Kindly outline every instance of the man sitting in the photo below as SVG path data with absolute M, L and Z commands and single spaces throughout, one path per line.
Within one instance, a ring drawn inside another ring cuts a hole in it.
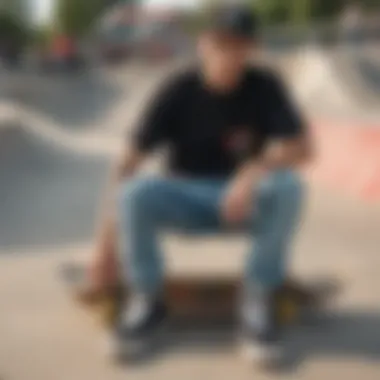
M 257 31 L 256 21 L 250 10 L 239 5 L 217 11 L 208 27 L 201 33 L 198 43 L 199 64 L 193 68 L 172 76 L 153 98 L 132 141 L 132 149 L 125 153 L 117 171 L 117 178 L 123 180 L 118 190 L 116 220 L 111 217 L 104 227 L 102 238 L 102 254 L 97 261 L 103 269 L 109 265 L 111 280 L 114 276 L 115 258 L 106 254 L 113 251 L 112 242 L 119 235 L 120 271 L 123 280 L 127 282 L 131 295 L 113 332 L 113 340 L 119 351 L 149 345 L 150 339 L 165 319 L 167 311 L 163 296 L 164 270 L 159 245 L 160 234 L 163 230 L 222 231 L 243 226 L 252 238 L 252 248 L 249 253 L 244 275 L 244 294 L 240 312 L 244 342 L 251 348 L 258 348 L 267 353 L 273 352 L 280 338 L 279 329 L 274 320 L 273 293 L 283 283 L 287 274 L 287 252 L 299 219 L 302 200 L 303 187 L 295 169 L 310 157 L 310 146 L 304 124 L 280 81 L 272 72 L 249 65 L 249 59 L 255 47 Z M 170 147 L 169 175 L 164 177 L 133 177 L 146 157 L 155 149 L 164 144 Z

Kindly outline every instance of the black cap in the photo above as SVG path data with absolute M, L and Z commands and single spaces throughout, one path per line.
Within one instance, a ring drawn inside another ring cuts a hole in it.
M 258 32 L 258 22 L 256 17 L 251 8 L 241 5 L 231 5 L 218 8 L 213 11 L 210 18 L 208 29 L 221 32 L 246 39 L 251 39 L 256 37 Z

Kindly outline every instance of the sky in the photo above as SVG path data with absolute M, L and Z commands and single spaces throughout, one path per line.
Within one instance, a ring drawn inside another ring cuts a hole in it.
M 197 5 L 200 1 L 201 0 L 145 0 L 145 3 L 148 5 L 168 5 L 188 7 L 193 7 Z
M 46 22 L 49 18 L 51 14 L 52 6 L 54 0 L 29 0 L 32 1 L 34 11 L 33 18 L 37 24 Z M 148 5 L 167 5 L 172 6 L 170 5 L 176 6 L 180 5 L 184 7 L 193 7 L 197 5 L 201 0 L 143 0 Z
M 33 8 L 32 6 L 33 12 L 33 18 L 37 24 L 46 22 L 49 18 L 51 13 L 53 1 L 55 0 L 32 0 Z

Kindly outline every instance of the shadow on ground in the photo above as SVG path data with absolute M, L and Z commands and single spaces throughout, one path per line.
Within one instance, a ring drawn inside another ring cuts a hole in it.
M 366 312 L 348 311 L 339 313 L 321 319 L 320 323 L 303 331 L 301 330 L 296 333 L 292 339 L 291 335 L 285 346 L 285 351 L 287 354 L 287 369 L 294 368 L 310 359 L 318 358 L 335 359 L 339 358 L 366 361 L 380 362 L 380 314 L 375 312 Z
M 278 370 L 286 372 L 295 370 L 301 365 L 307 364 L 308 360 L 319 359 L 323 360 L 344 359 L 380 362 L 380 313 L 370 312 L 343 311 L 334 315 L 319 316 L 317 321 L 311 322 L 304 326 L 295 327 L 287 335 L 284 345 L 284 361 Z M 182 329 L 175 329 L 164 343 L 165 347 L 154 359 L 158 359 L 163 355 L 182 355 L 190 352 L 228 350 L 236 343 L 236 334 L 231 327 L 222 329 L 211 325 L 209 328 L 195 329 L 188 328 Z

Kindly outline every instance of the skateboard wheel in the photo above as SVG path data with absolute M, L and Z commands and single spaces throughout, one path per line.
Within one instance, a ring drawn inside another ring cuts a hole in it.
M 287 297 L 285 297 L 280 300 L 279 299 L 278 310 L 278 314 L 279 322 L 283 325 L 287 325 L 295 323 L 297 321 L 299 314 L 299 307 L 295 301 Z
M 110 297 L 107 297 L 100 302 L 97 312 L 99 315 L 101 325 L 107 328 L 112 326 L 114 323 L 116 319 L 117 315 L 117 305 L 115 301 L 115 300 Z

